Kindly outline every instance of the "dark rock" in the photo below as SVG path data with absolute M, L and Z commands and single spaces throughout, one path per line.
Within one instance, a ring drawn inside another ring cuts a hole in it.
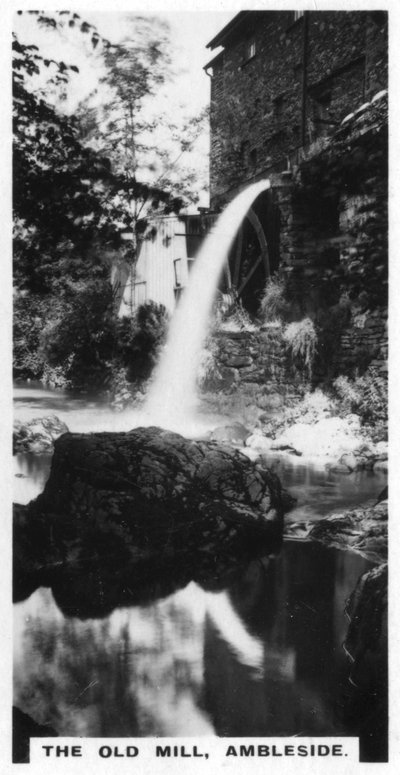
M 63 434 L 68 432 L 68 426 L 55 415 L 38 418 L 25 423 L 18 420 L 14 422 L 13 437 L 13 454 L 24 452 L 31 452 L 37 454 L 52 452 L 54 445 L 54 441 Z
M 387 729 L 388 715 L 388 677 L 387 673 L 388 639 L 387 614 L 388 610 L 387 593 L 388 569 L 386 564 L 381 564 L 361 577 L 348 602 L 346 611 L 350 619 L 350 623 L 345 643 L 345 649 L 352 663 L 347 701 L 346 705 L 349 716 L 358 718 L 358 727 L 356 731 L 362 743 L 360 761 L 387 761 L 388 751 Z
M 340 514 L 334 514 L 320 521 L 311 527 L 307 536 L 310 539 L 319 541 L 328 546 L 339 548 L 348 548 L 376 561 L 381 561 L 387 557 L 388 518 L 388 509 L 387 502 L 382 502 L 375 505 L 353 509 Z
M 388 485 L 386 485 L 379 494 L 377 500 L 377 504 L 388 499 Z
M 52 737 L 59 735 L 51 726 L 39 724 L 32 719 L 28 714 L 24 713 L 17 707 L 13 706 L 12 713 L 12 757 L 13 763 L 29 763 L 30 759 L 30 737 Z
M 211 441 L 191 441 L 177 434 L 153 427 L 136 429 L 128 433 L 66 434 L 56 442 L 50 475 L 44 491 L 36 502 L 39 509 L 50 513 L 67 514 L 77 518 L 98 518 L 98 513 L 112 500 L 113 521 L 124 520 L 129 528 L 143 527 L 148 529 L 153 523 L 158 530 L 163 523 L 170 524 L 172 515 L 184 528 L 196 512 L 197 518 L 226 517 L 232 522 L 266 525 L 275 523 L 281 513 L 280 490 L 279 479 L 259 463 L 254 464 L 238 451 Z
M 75 582 L 78 598 L 82 591 L 82 579 L 95 579 L 105 574 L 112 587 L 119 584 L 114 579 L 116 568 L 123 569 L 123 587 L 135 590 L 135 585 L 164 572 L 193 577 L 200 568 L 207 575 L 221 557 L 239 556 L 257 547 L 267 549 L 281 538 L 284 507 L 279 479 L 259 461 L 253 462 L 237 450 L 213 441 L 193 441 L 157 428 L 139 428 L 129 433 L 65 434 L 56 443 L 50 476 L 42 494 L 27 506 L 16 505 L 14 513 L 14 593 L 16 599 L 23 599 L 38 584 L 63 587 L 66 571 Z M 121 599 L 121 592 L 115 589 L 110 599 Z

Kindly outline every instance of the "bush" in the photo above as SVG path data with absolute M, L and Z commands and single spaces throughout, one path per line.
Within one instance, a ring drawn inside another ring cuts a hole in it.
M 76 290 L 72 298 L 58 309 L 56 317 L 50 321 L 43 331 L 41 349 L 44 359 L 51 367 L 62 367 L 65 378 L 72 388 L 104 388 L 105 382 L 110 373 L 110 366 L 115 354 L 115 319 L 113 309 L 112 289 L 108 280 L 96 280 Z
M 112 375 L 109 381 L 109 386 L 108 393 L 112 409 L 115 411 L 122 411 L 129 406 L 133 406 L 134 402 L 129 383 L 126 376 L 126 370 L 122 367 L 115 364 L 111 364 L 109 365 Z
M 294 366 L 301 370 L 304 368 L 307 370 L 309 378 L 311 378 L 313 362 L 315 357 L 317 344 L 317 335 L 313 321 L 309 317 L 302 320 L 288 324 L 284 330 L 283 337 L 293 362 Z
M 14 299 L 13 336 L 13 368 L 14 376 L 23 379 L 40 379 L 43 373 L 44 361 L 43 355 L 40 351 L 40 345 L 41 337 L 46 318 L 46 305 L 42 298 L 37 295 L 17 294 Z
M 375 425 L 387 422 L 388 410 L 387 380 L 372 365 L 364 375 L 353 380 L 343 376 L 338 377 L 333 384 L 335 392 L 340 402 L 342 411 L 345 412 L 354 412 L 360 416 L 364 424 L 369 425 Z
M 41 380 L 44 386 L 52 388 L 67 389 L 71 387 L 71 383 L 67 376 L 70 366 L 70 359 L 67 359 L 66 363 L 56 366 L 51 366 L 47 363 L 44 364 L 43 372 L 41 376 Z
M 259 312 L 260 318 L 265 322 L 271 322 L 284 316 L 288 309 L 288 303 L 285 298 L 285 287 L 283 278 L 268 278 L 260 303 Z
M 132 318 L 123 318 L 116 321 L 116 351 L 119 362 L 125 368 L 128 381 L 140 381 L 148 379 L 158 358 L 161 347 L 165 341 L 169 322 L 169 317 L 165 307 L 151 301 L 140 306 Z

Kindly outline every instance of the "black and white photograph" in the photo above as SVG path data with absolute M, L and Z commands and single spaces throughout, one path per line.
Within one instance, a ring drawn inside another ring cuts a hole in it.
M 12 53 L 12 336 L 12 459 L 9 478 L 12 491 L 12 609 L 12 708 L 3 709 L 10 745 L 3 772 L 56 773 L 263 773 L 267 771 L 364 772 L 363 765 L 392 765 L 396 747 L 389 746 L 389 715 L 388 644 L 388 289 L 389 195 L 388 58 L 392 11 L 390 3 L 273 3 L 127 2 L 78 4 L 22 1 L 10 10 L 10 38 L 4 41 Z

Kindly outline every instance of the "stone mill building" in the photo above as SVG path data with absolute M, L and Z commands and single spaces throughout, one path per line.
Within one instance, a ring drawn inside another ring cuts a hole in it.
M 285 285 L 291 319 L 300 320 L 306 316 L 316 322 L 320 338 L 317 380 L 373 364 L 380 373 L 386 373 L 387 340 L 387 16 L 385 12 L 336 11 L 306 12 L 280 11 L 244 11 L 237 14 L 207 45 L 215 54 L 205 68 L 211 79 L 211 146 L 210 179 L 211 210 L 218 211 L 243 188 L 260 179 L 270 178 L 272 188 L 256 200 L 238 235 L 229 260 L 230 270 L 228 279 L 240 292 L 242 304 L 255 314 L 268 275 L 276 275 Z
M 386 373 L 387 343 L 387 42 L 388 14 L 382 11 L 287 11 L 241 11 L 207 44 L 213 55 L 205 68 L 211 87 L 210 212 L 174 218 L 156 224 L 156 236 L 143 244 L 135 272 L 126 283 L 123 304 L 133 299 L 134 305 L 150 298 L 172 309 L 188 279 L 189 272 L 204 234 L 212 227 L 219 212 L 239 191 L 256 181 L 268 178 L 272 187 L 257 198 L 239 230 L 220 287 L 235 296 L 254 318 L 258 315 L 260 302 L 268 277 L 284 284 L 288 321 L 313 320 L 319 332 L 319 356 L 315 369 L 315 381 L 374 365 L 380 374 Z M 259 375 L 261 364 L 251 362 L 250 351 L 261 353 L 260 342 L 245 342 L 243 358 L 234 347 L 236 363 L 242 362 L 244 371 L 234 370 L 234 378 L 252 382 L 252 370 Z M 266 333 L 268 357 L 281 346 Z

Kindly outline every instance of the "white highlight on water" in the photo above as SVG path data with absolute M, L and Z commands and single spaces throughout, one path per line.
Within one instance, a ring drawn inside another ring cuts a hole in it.
M 239 194 L 226 208 L 205 240 L 197 256 L 190 274 L 189 282 L 173 315 L 168 333 L 166 346 L 156 370 L 144 409 L 153 424 L 168 428 L 177 428 L 192 421 L 197 399 L 196 382 L 201 351 L 208 329 L 212 306 L 221 273 L 231 247 L 240 225 L 257 196 L 270 187 L 270 180 L 262 180 L 250 186 Z

